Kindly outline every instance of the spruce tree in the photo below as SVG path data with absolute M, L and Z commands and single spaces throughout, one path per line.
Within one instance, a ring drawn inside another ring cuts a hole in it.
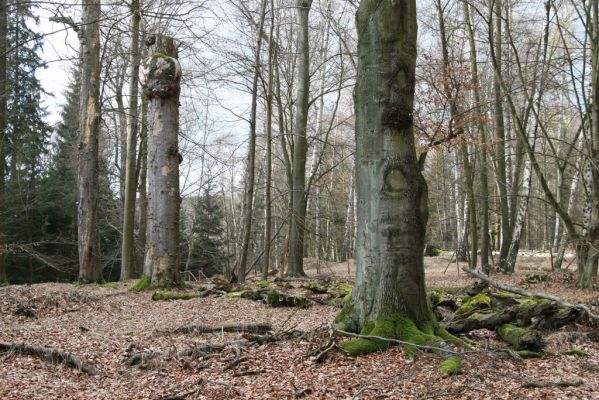
M 214 193 L 214 189 L 212 185 L 208 185 L 203 194 L 198 197 L 193 207 L 194 213 L 194 217 L 191 229 L 193 245 L 191 245 L 190 270 L 200 270 L 206 276 L 222 273 L 225 262 L 225 256 L 223 252 L 223 221 L 224 215 L 219 203 L 219 198 Z

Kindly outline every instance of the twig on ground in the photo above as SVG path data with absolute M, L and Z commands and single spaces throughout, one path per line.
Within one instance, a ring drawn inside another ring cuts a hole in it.
M 10 343 L 0 342 L 0 352 L 15 353 L 33 356 L 53 364 L 63 364 L 70 368 L 76 369 L 90 375 L 95 375 L 97 372 L 95 368 L 84 363 L 74 356 L 58 349 L 46 347 L 35 347 L 26 345 L 23 343 Z
M 265 333 L 272 330 L 272 325 L 267 323 L 254 323 L 250 324 L 228 324 L 217 326 L 198 325 L 184 326 L 172 330 L 164 331 L 159 331 L 157 332 L 165 334 L 176 333 L 188 334 L 191 333 L 201 333 L 199 334 L 215 332 L 234 332 L 257 333 Z
M 580 386 L 584 383 L 582 379 L 577 377 L 577 378 L 570 380 L 562 380 L 553 382 L 551 381 L 547 382 L 528 380 L 530 381 L 525 381 L 522 385 L 522 387 L 527 388 L 536 388 L 559 387 L 575 387 Z

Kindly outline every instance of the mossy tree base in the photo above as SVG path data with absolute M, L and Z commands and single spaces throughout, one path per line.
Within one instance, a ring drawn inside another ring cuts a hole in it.
M 449 342 L 462 346 L 467 346 L 463 342 L 449 333 L 434 321 L 419 327 L 410 319 L 398 313 L 387 316 L 381 316 L 373 323 L 367 324 L 360 330 L 360 335 L 382 338 L 356 338 L 343 341 L 338 346 L 353 356 L 357 356 L 385 350 L 390 346 L 391 341 L 383 339 L 391 339 L 406 342 L 405 349 L 410 358 L 414 358 L 418 346 L 428 346 L 434 348 L 438 348 L 440 353 L 444 353 L 444 349 Z M 351 305 L 348 304 L 336 319 L 334 325 L 338 328 L 347 326 L 344 321 L 351 322 Z

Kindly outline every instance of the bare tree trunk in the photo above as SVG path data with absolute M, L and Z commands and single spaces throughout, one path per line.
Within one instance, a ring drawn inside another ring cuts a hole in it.
M 307 123 L 309 107 L 310 73 L 309 15 L 313 0 L 297 0 L 296 3 L 301 31 L 298 36 L 298 63 L 297 70 L 298 80 L 295 117 L 294 136 L 292 182 L 291 190 L 293 194 L 292 210 L 290 220 L 289 251 L 288 266 L 286 275 L 293 277 L 306 276 L 303 267 L 304 239 L 306 229 L 305 224 L 307 194 L 305 190 L 306 181 L 307 135 Z
M 249 245 L 251 234 L 253 211 L 254 188 L 255 176 L 256 138 L 256 130 L 258 86 L 261 64 L 261 54 L 263 30 L 265 18 L 266 0 L 261 0 L 260 7 L 260 20 L 256 37 L 256 49 L 254 65 L 254 75 L 252 85 L 252 97 L 251 106 L 250 125 L 245 190 L 243 219 L 243 232 L 241 249 L 237 265 L 237 276 L 240 283 L 245 282 L 246 276 L 246 268 L 248 257 Z
M 141 117 L 140 140 L 138 166 L 139 176 L 139 195 L 140 199 L 139 214 L 138 242 L 137 247 L 138 251 L 137 260 L 138 269 L 142 274 L 148 278 L 152 278 L 152 269 L 146 269 L 146 266 L 150 267 L 152 263 L 145 263 L 145 259 L 147 239 L 148 205 L 147 186 L 147 169 L 148 147 L 148 132 L 147 111 L 148 101 L 146 97 L 142 95 L 141 104 Z
M 513 230 L 511 236 L 511 242 L 505 262 L 505 272 L 512 273 L 515 271 L 515 265 L 521 241 L 525 219 L 528 209 L 531 189 L 532 173 L 532 164 L 529 156 L 525 163 L 524 173 L 522 183 L 522 189 L 519 198 L 517 210 L 513 224 Z M 540 65 L 535 68 L 535 77 L 537 70 L 540 70 L 540 82 L 538 82 L 538 96 L 536 104 L 532 104 L 532 96 L 530 99 L 530 107 L 537 107 L 537 115 L 540 114 L 542 98 L 544 92 L 543 88 L 546 69 L 545 65 L 547 57 L 548 40 L 549 40 L 550 7 L 548 3 L 546 6 L 546 20 L 543 38 Z M 539 121 L 537 118 L 532 134 L 527 137 L 530 148 L 534 151 L 536 144 L 536 138 L 539 125 Z M 524 83 L 524 75 L 520 78 Z M 558 187 L 558 193 L 562 190 Z
M 97 221 L 98 191 L 98 144 L 101 114 L 100 107 L 100 34 L 101 0 L 92 1 L 83 0 L 83 23 L 80 29 L 82 63 L 81 68 L 81 77 L 79 123 L 79 132 L 80 136 L 78 168 L 78 239 L 79 261 L 79 280 L 83 283 L 98 282 L 102 280 L 99 258 L 100 254 Z
M 511 231 L 509 217 L 509 204 L 506 171 L 505 132 L 503 106 L 502 92 L 500 83 L 495 79 L 493 87 L 495 97 L 494 101 L 495 111 L 495 133 L 497 142 L 496 149 L 496 176 L 499 193 L 501 226 L 501 234 L 499 264 L 502 269 L 504 262 L 507 255 L 511 241 L 509 235 Z M 490 11 L 495 14 L 496 25 L 494 30 L 492 39 L 495 47 L 497 68 L 500 72 L 502 68 L 502 0 L 493 0 L 494 10 Z
M 131 34 L 130 56 L 129 109 L 129 117 L 127 131 L 127 147 L 125 169 L 123 216 L 123 231 L 121 261 L 121 280 L 130 279 L 134 266 L 134 256 L 135 252 L 134 241 L 135 210 L 136 194 L 136 156 L 138 121 L 138 85 L 140 50 L 139 44 L 141 15 L 140 12 L 140 4 L 139 0 L 132 0 L 130 7 L 132 13 L 130 30 Z
M 173 38 L 159 35 L 152 35 L 146 41 L 150 48 L 149 57 L 145 58 L 142 64 L 142 83 L 144 95 L 148 101 L 148 118 L 150 134 L 148 138 L 148 186 L 149 190 L 148 221 L 149 236 L 145 263 L 149 264 L 144 267 L 146 271 L 152 270 L 152 283 L 160 287 L 179 286 L 181 282 L 179 271 L 179 217 L 180 213 L 179 170 L 180 155 L 178 148 L 179 116 L 179 102 L 181 70 L 178 60 L 178 50 Z
M 0 284 L 7 281 L 6 260 L 3 248 L 6 244 L 4 222 L 6 218 L 5 199 L 5 175 L 6 167 L 5 163 L 6 149 L 7 104 L 7 87 L 6 70 L 7 54 L 5 50 L 0 56 Z M 0 0 L 0 49 L 7 49 L 7 0 Z
M 262 272 L 262 279 L 267 280 L 268 274 L 270 268 L 272 229 L 272 201 L 271 197 L 272 175 L 272 123 L 274 78 L 275 46 L 273 37 L 275 20 L 274 15 L 274 0 L 270 0 L 270 14 L 271 12 L 269 39 L 268 62 L 268 78 L 266 120 L 266 164 L 265 193 L 265 224 L 264 247 L 264 262 Z
M 426 299 L 423 260 L 425 232 L 428 217 L 427 188 L 415 150 L 412 113 L 414 100 L 417 29 L 415 0 L 361 0 L 357 14 L 359 67 L 355 92 L 356 122 L 356 186 L 358 207 L 356 260 L 357 268 L 356 284 L 350 301 L 335 322 L 335 327 L 366 334 L 409 339 L 406 331 L 394 328 L 402 324 L 413 323 L 416 336 L 421 328 L 432 334 L 439 331 Z M 353 354 L 380 350 L 380 343 L 366 342 L 354 342 Z

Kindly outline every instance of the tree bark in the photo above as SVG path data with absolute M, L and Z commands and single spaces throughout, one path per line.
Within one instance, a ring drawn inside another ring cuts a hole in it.
M 181 282 L 179 271 L 179 216 L 180 212 L 179 171 L 180 155 L 178 149 L 179 115 L 179 103 L 181 70 L 178 60 L 178 50 L 173 38 L 159 35 L 152 35 L 146 41 L 150 47 L 149 56 L 145 58 L 142 64 L 141 81 L 144 95 L 148 101 L 148 120 L 150 134 L 148 138 L 148 223 L 149 235 L 144 270 L 152 272 L 152 283 L 160 287 L 179 286 Z
M 254 65 L 254 73 L 252 85 L 252 93 L 250 123 L 250 129 L 248 149 L 245 194 L 244 198 L 243 227 L 243 232 L 241 249 L 237 265 L 237 277 L 241 283 L 245 282 L 249 248 L 249 244 L 251 235 L 253 211 L 254 188 L 255 178 L 256 136 L 257 105 L 258 91 L 258 82 L 260 74 L 261 62 L 262 37 L 265 17 L 266 0 L 261 0 L 260 10 L 260 20 L 256 37 L 256 49 Z
M 80 136 L 78 168 L 78 191 L 79 195 L 78 212 L 79 281 L 83 283 L 98 282 L 102 280 L 99 258 L 100 253 L 97 222 L 98 188 L 98 143 L 101 117 L 100 104 L 100 33 L 101 1 L 95 1 L 83 0 L 83 22 L 80 33 L 81 45 L 81 77 L 79 123 L 79 132 Z
M 134 240 L 135 210 L 137 178 L 136 173 L 136 156 L 138 121 L 138 85 L 140 49 L 139 45 L 141 12 L 140 11 L 140 0 L 132 0 L 130 7 L 132 13 L 130 25 L 131 38 L 130 53 L 129 112 L 129 117 L 127 129 L 127 149 L 126 153 L 124 193 L 123 216 L 123 228 L 121 262 L 121 280 L 130 279 L 134 268 L 135 253 Z
M 479 202 L 480 206 L 479 212 L 481 223 L 481 229 L 480 233 L 481 237 L 481 267 L 486 274 L 490 271 L 489 258 L 489 203 L 488 183 L 487 166 L 486 137 L 485 126 L 482 120 L 482 112 L 478 70 L 476 44 L 470 14 L 470 7 L 468 3 L 464 1 L 464 17 L 466 22 L 470 53 L 470 68 L 472 77 L 474 104 L 474 111 L 479 115 L 476 115 L 478 134 L 482 144 L 480 152 L 480 179 L 481 189 Z
M 355 91 L 356 125 L 356 186 L 357 200 L 356 283 L 351 299 L 335 321 L 335 328 L 370 335 L 414 341 L 417 335 L 425 344 L 443 332 L 436 322 L 426 298 L 424 276 L 423 255 L 426 223 L 428 219 L 427 186 L 416 156 L 413 129 L 413 112 L 417 39 L 416 0 L 362 0 L 357 13 L 359 67 Z M 355 339 L 341 346 L 354 355 L 378 350 L 383 343 Z M 409 325 L 416 328 L 413 334 L 407 333 L 404 328 Z
M 496 77 L 493 85 L 494 89 L 495 123 L 495 133 L 497 142 L 495 155 L 496 161 L 496 176 L 499 193 L 501 228 L 501 237 L 499 263 L 501 268 L 503 268 L 503 264 L 508 252 L 511 240 L 509 236 L 511 231 L 509 217 L 510 215 L 506 171 L 505 132 L 503 106 L 502 91 L 501 85 Z M 496 53 L 497 70 L 501 71 L 502 65 L 501 57 L 502 53 L 502 0 L 494 0 L 494 8 L 490 13 L 495 13 L 496 23 L 492 38 Z
M 147 238 L 148 205 L 147 186 L 147 155 L 148 134 L 147 111 L 147 99 L 142 95 L 141 102 L 141 117 L 140 140 L 138 166 L 139 182 L 139 197 L 140 199 L 139 214 L 138 242 L 137 247 L 138 252 L 136 261 L 138 270 L 144 276 L 151 278 L 152 274 L 152 270 L 146 270 L 145 258 Z M 148 267 L 152 264 L 147 264 Z
M 6 149 L 7 103 L 6 65 L 7 59 L 7 54 L 4 50 L 0 56 L 0 284 L 7 282 L 6 259 L 3 249 L 6 243 L 4 224 L 5 218 L 5 175 L 6 167 L 5 163 Z M 7 0 L 0 0 L 0 49 L 7 49 Z
M 274 0 L 270 0 L 270 10 L 271 14 L 269 39 L 268 62 L 268 76 L 266 122 L 266 167 L 265 190 L 265 225 L 264 248 L 264 262 L 262 270 L 262 279 L 267 280 L 270 267 L 272 228 L 272 201 L 271 197 L 272 175 L 272 120 L 273 104 L 274 80 L 275 45 L 273 36 L 275 20 L 274 17 Z
M 298 61 L 297 70 L 298 80 L 294 130 L 294 141 L 292 165 L 292 209 L 290 217 L 289 254 L 286 275 L 292 277 L 298 277 L 305 276 L 303 265 L 306 208 L 307 194 L 305 190 L 307 149 L 307 123 L 309 107 L 310 72 L 309 16 L 312 0 L 297 0 L 296 4 L 298 12 L 300 31 L 298 38 Z

